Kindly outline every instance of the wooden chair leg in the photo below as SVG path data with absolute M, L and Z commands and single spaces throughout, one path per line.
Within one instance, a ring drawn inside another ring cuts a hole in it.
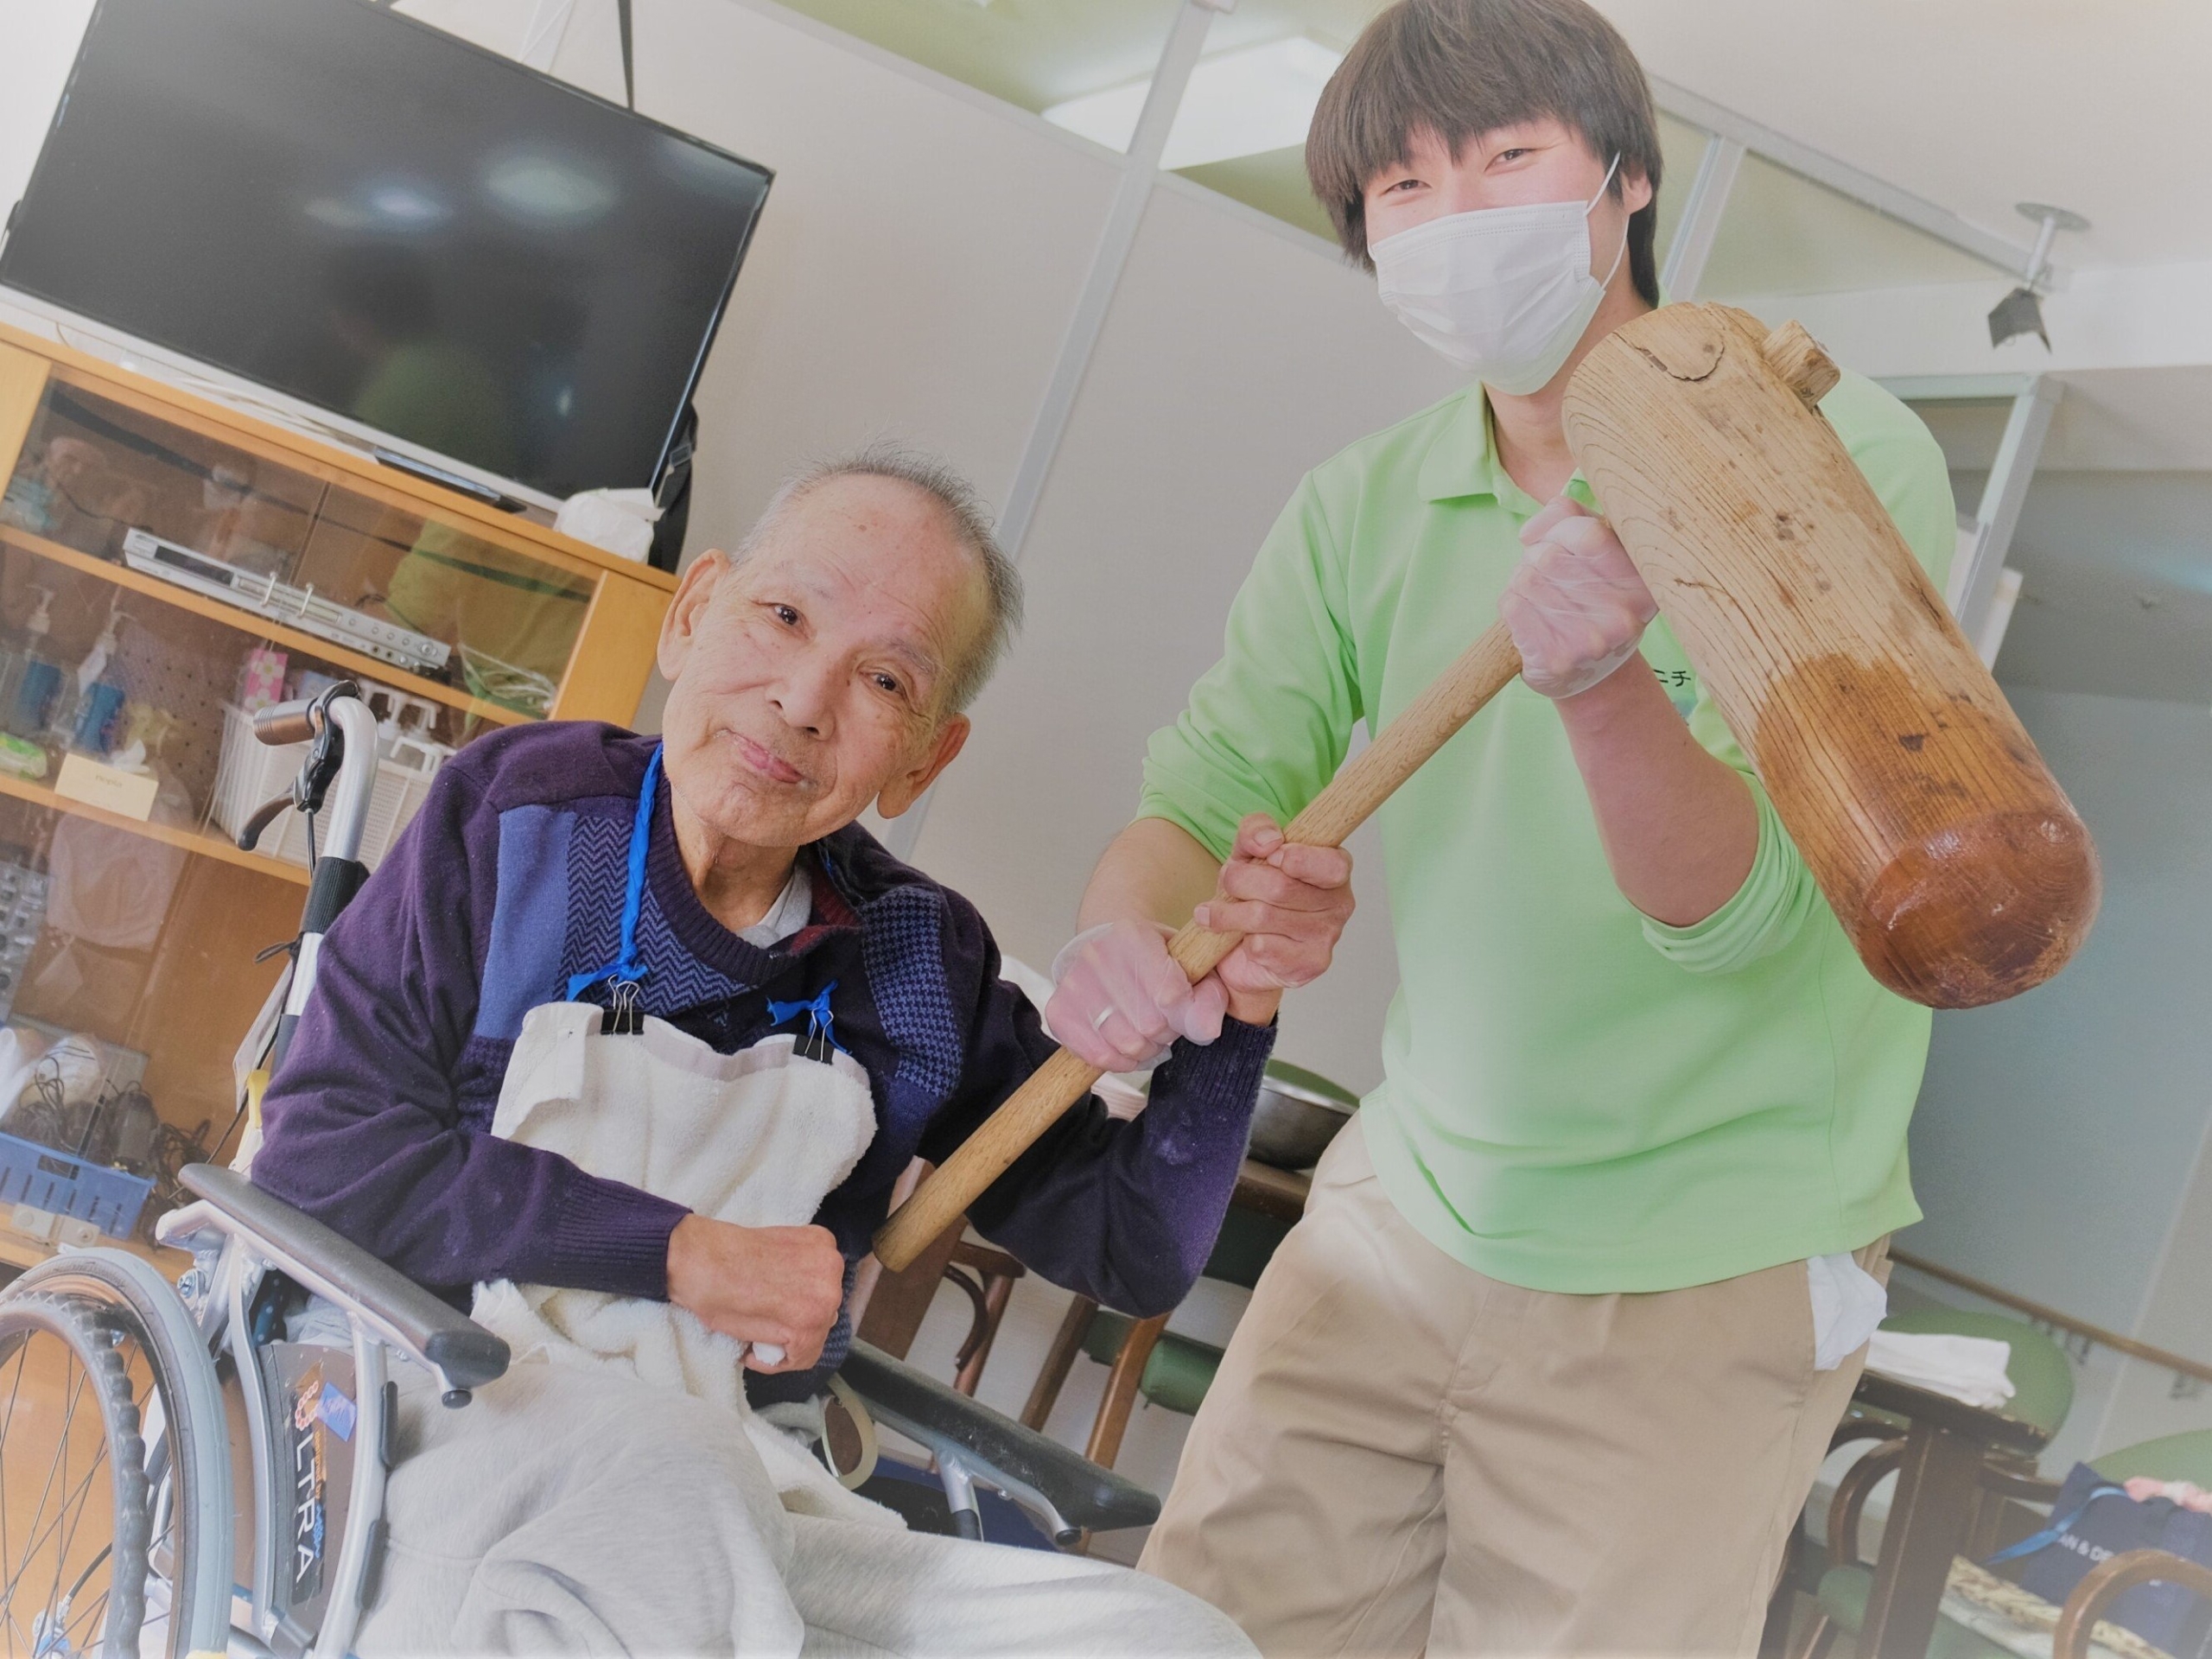
M 1170 1318 L 1161 1315 L 1137 1322 L 1129 1332 L 1114 1361 L 1085 1452 L 1089 1460 L 1110 1470 L 1117 1456 L 1147 1363 Z
M 1095 1300 L 1079 1295 L 1074 1298 L 1044 1362 L 1020 1419 L 1024 1426 L 1042 1433 L 1099 1306 Z
M 1802 1522 L 1794 1527 L 1785 1545 L 1776 1586 L 1771 1593 L 1758 1650 L 1758 1659 L 1783 1659 L 1796 1610 L 1797 1567 L 1800 1551 L 1807 1545 Z
M 970 1340 L 962 1358 L 953 1385 L 957 1391 L 974 1397 L 1001 1325 L 1016 1279 L 1013 1276 L 995 1274 L 985 1280 L 983 1316 L 980 1333 Z
M 1824 1613 L 1816 1610 L 1809 1619 L 1803 1636 L 1787 1659 L 1825 1659 L 1835 1641 L 1837 1630 L 1832 1620 Z

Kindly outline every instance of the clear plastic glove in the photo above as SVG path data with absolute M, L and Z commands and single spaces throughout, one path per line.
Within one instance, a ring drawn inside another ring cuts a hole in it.
M 1158 1063 L 1178 1036 L 1206 1044 L 1219 1037 L 1228 993 L 1215 976 L 1194 986 L 1166 949 L 1173 931 L 1160 925 L 1126 920 L 1102 925 L 1078 934 L 1058 954 L 1051 969 L 1056 989 L 1046 1009 L 1045 1024 L 1057 1040 L 1087 1063 L 1109 1071 L 1136 1071 Z
M 1519 534 L 1526 550 L 1500 601 L 1499 609 L 1522 659 L 1522 678 L 1531 689 L 1555 700 L 1573 696 L 1598 684 L 1629 660 L 1657 609 L 1649 590 L 1606 521 L 1564 495 L 1531 518 Z

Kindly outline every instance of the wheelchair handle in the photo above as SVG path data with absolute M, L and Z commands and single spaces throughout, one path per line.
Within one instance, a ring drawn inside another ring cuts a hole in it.
M 268 705 L 254 712 L 251 717 L 255 735 L 262 744 L 276 747 L 310 741 L 318 730 L 313 716 L 317 699 L 299 699 Z

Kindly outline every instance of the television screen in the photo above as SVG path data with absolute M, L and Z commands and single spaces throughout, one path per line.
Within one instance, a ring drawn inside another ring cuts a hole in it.
M 769 170 L 363 0 L 99 0 L 55 121 L 0 252 L 0 283 L 550 496 L 654 483 L 705 356 L 770 183 Z

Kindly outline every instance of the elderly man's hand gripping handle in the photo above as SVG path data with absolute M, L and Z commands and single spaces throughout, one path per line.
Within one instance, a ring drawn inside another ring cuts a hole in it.
M 1303 849 L 1334 849 L 1520 671 L 1520 658 L 1503 623 L 1492 626 L 1281 832 L 1284 842 Z M 1105 1068 L 1064 1047 L 1049 1058 L 938 1170 L 875 1236 L 875 1254 L 894 1271 L 906 1266 L 1093 1085 Z M 1212 931 L 1195 919 L 1169 940 L 1166 949 L 1189 983 L 1196 984 L 1225 964 L 1243 940 L 1240 933 Z M 1254 893 L 1222 893 L 1203 907 L 1211 920 L 1230 925 L 1253 913 L 1236 907 L 1254 903 L 1281 910 L 1259 886 L 1286 892 L 1254 870 Z M 1257 982 L 1286 974 L 1285 960 L 1267 961 L 1265 950 L 1246 964 Z M 1309 887 L 1312 884 L 1262 858 L 1245 860 Z M 1092 1008 L 1090 1018 L 1110 1028 L 1114 1020 L 1098 1014 L 1103 1001 Z M 1224 984 L 1224 1007 L 1235 988 Z
M 1273 1017 L 1283 990 L 1307 983 L 1325 971 L 1354 906 L 1351 857 L 1340 849 L 1295 844 L 1263 813 L 1245 818 L 1219 877 L 1217 896 L 1193 913 L 1198 926 L 1243 938 L 1213 971 L 1192 982 L 1168 951 L 1172 929 L 1128 919 L 1093 927 L 1071 940 L 1054 964 L 1055 992 L 1045 1013 L 1047 1027 L 1062 1046 L 1103 1071 L 1131 1070 L 1154 1064 L 1177 1036 L 1205 1044 L 1219 1036 L 1224 1012 L 1248 1024 L 1264 1024 Z

